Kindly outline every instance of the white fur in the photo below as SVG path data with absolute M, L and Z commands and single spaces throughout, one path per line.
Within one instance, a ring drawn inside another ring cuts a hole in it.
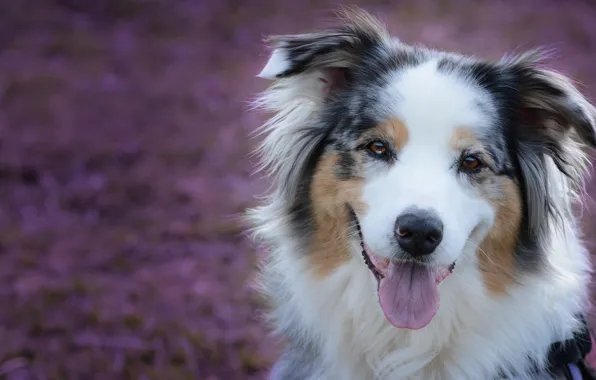
M 407 70 L 394 77 L 381 98 L 390 115 L 402 121 L 408 128 L 407 143 L 399 153 L 399 160 L 387 170 L 371 170 L 375 178 L 367 178 L 363 193 L 363 201 L 369 206 L 365 215 L 359 217 L 365 242 L 377 256 L 391 258 L 394 249 L 391 243 L 397 217 L 410 207 L 436 212 L 444 225 L 443 239 L 435 255 L 435 264 L 447 266 L 458 260 L 466 243 L 478 244 L 492 225 L 495 213 L 488 201 L 476 194 L 462 175 L 458 176 L 456 163 L 461 152 L 453 150 L 451 140 L 456 128 L 481 129 L 490 127 L 491 122 L 474 103 L 486 97 L 482 92 L 454 77 L 437 72 L 437 61 L 430 61 L 424 64 Z M 474 237 L 469 236 L 474 229 L 478 229 Z
M 553 232 L 553 244 L 549 259 L 554 271 L 544 278 L 529 279 L 523 286 L 511 288 L 507 296 L 497 298 L 487 296 L 483 281 L 473 264 L 459 265 L 454 273 L 440 285 L 441 306 L 436 316 L 427 327 L 416 331 L 397 329 L 388 324 L 379 306 L 373 277 L 361 261 L 359 246 L 353 248 L 354 258 L 324 281 L 319 281 L 312 273 L 306 262 L 296 261 L 295 250 L 286 251 L 283 247 L 275 252 L 275 270 L 283 274 L 292 300 L 282 305 L 285 313 L 298 316 L 303 329 L 321 338 L 324 349 L 323 355 L 329 371 L 324 379 L 486 379 L 495 373 L 494 363 L 506 364 L 523 373 L 528 363 L 525 353 L 541 359 L 552 342 L 570 337 L 569 331 L 575 324 L 574 315 L 585 307 L 589 265 L 583 249 L 572 231 L 568 230 L 566 243 L 560 229 Z
M 276 75 L 288 69 L 289 65 L 287 61 L 286 53 L 281 49 L 275 49 L 272 54 L 266 65 L 262 70 L 257 76 L 266 79 L 275 79 Z
M 529 364 L 528 354 L 540 362 L 552 342 L 568 338 L 576 323 L 575 314 L 586 309 L 590 267 L 587 253 L 574 229 L 572 216 L 568 213 L 560 221 L 552 220 L 547 250 L 549 270 L 511 285 L 506 294 L 498 296 L 488 292 L 476 264 L 476 241 L 465 243 L 473 228 L 483 223 L 490 227 L 495 211 L 452 175 L 447 164 L 452 157 L 448 137 L 456 126 L 486 127 L 488 120 L 472 106 L 474 100 L 486 100 L 480 92 L 462 82 L 436 72 L 434 63 L 429 63 L 398 75 L 386 91 L 387 106 L 411 128 L 408 145 L 400 157 L 401 163 L 367 180 L 364 197 L 372 211 L 361 219 L 365 238 L 377 254 L 384 254 L 386 234 L 390 234 L 396 217 L 406 206 L 415 205 L 434 207 L 442 217 L 446 230 L 439 257 L 443 265 L 459 258 L 455 272 L 440 285 L 441 307 L 429 326 L 419 330 L 396 329 L 387 322 L 379 305 L 375 280 L 362 260 L 360 247 L 354 242 L 351 260 L 323 280 L 314 275 L 299 239 L 290 230 L 284 215 L 282 193 L 277 189 L 266 201 L 266 205 L 253 211 L 252 217 L 257 226 L 255 233 L 271 245 L 271 260 L 263 267 L 263 291 L 281 299 L 273 313 L 274 323 L 282 324 L 289 319 L 298 323 L 298 330 L 321 343 L 325 372 L 304 380 L 334 379 L 351 380 L 376 379 L 489 379 L 495 375 L 496 365 L 504 365 L 522 373 Z M 286 169 L 277 160 L 298 160 L 303 152 L 296 148 L 296 137 L 307 121 L 318 113 L 321 94 L 314 73 L 306 73 L 276 83 L 260 102 L 279 114 L 268 125 L 269 131 L 262 152 L 273 179 Z M 550 162 L 548 176 L 562 191 L 553 191 L 554 200 L 562 210 L 569 213 L 571 201 L 566 180 Z M 264 70 L 266 78 L 274 76 L 276 68 L 284 68 L 283 55 L 275 54 Z M 393 104 L 391 98 L 401 102 Z

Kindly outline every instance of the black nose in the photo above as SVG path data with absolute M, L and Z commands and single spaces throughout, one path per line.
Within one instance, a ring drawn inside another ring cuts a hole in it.
M 407 253 L 415 257 L 431 254 L 435 250 L 442 240 L 443 234 L 443 224 L 432 212 L 421 210 L 407 212 L 399 216 L 396 221 L 395 232 L 396 238 L 401 248 Z

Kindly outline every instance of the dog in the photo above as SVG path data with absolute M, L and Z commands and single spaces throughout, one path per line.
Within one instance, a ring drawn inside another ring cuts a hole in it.
M 587 149 L 596 147 L 596 110 L 567 77 L 545 67 L 540 49 L 493 62 L 407 44 L 390 35 L 380 20 L 361 9 L 343 9 L 337 26 L 319 32 L 271 37 L 267 41 L 273 49 L 259 76 L 272 83 L 254 102 L 256 108 L 273 114 L 260 129 L 263 138 L 258 150 L 261 170 L 274 184 L 261 203 L 247 212 L 256 241 L 266 244 L 269 254 L 262 260 L 257 287 L 271 307 L 266 317 L 286 346 L 270 372 L 270 380 L 463 379 L 596 379 L 584 358 L 592 346 L 583 315 L 589 306 L 588 288 L 591 272 L 588 252 L 581 239 L 577 210 L 589 164 Z

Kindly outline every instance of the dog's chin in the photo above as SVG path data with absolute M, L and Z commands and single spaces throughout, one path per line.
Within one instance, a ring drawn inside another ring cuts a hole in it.
M 447 266 L 429 265 L 412 260 L 391 260 L 375 255 L 366 244 L 362 242 L 364 259 L 370 270 L 378 282 L 379 303 L 387 320 L 395 327 L 409 329 L 421 329 L 429 324 L 439 309 L 439 296 L 438 285 L 452 273 L 455 267 L 455 262 Z

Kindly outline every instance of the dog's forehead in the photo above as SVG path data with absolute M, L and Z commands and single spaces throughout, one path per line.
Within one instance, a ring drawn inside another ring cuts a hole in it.
M 453 145 L 453 140 L 463 136 L 462 130 L 466 130 L 477 137 L 494 134 L 496 112 L 493 100 L 488 92 L 466 74 L 464 65 L 458 70 L 441 70 L 439 57 L 405 67 L 398 67 L 390 71 L 379 73 L 382 78 L 373 85 L 362 84 L 353 88 L 348 108 L 352 117 L 356 122 L 352 123 L 352 127 L 359 127 L 363 118 L 370 128 L 394 119 L 400 120 L 408 131 L 408 145 L 430 145 L 434 142 L 444 145 Z M 356 129 L 359 133 L 366 128 Z
M 480 87 L 469 81 L 465 77 L 456 73 L 448 73 L 439 71 L 437 67 L 437 61 L 431 60 L 423 64 L 394 73 L 379 97 L 385 110 L 395 114 L 391 116 L 401 119 L 408 129 L 411 141 L 422 140 L 428 141 L 430 137 L 440 141 L 450 141 L 457 132 L 463 128 L 480 132 L 490 126 L 490 115 L 482 111 L 487 107 L 479 107 L 480 103 L 490 105 L 490 100 Z

